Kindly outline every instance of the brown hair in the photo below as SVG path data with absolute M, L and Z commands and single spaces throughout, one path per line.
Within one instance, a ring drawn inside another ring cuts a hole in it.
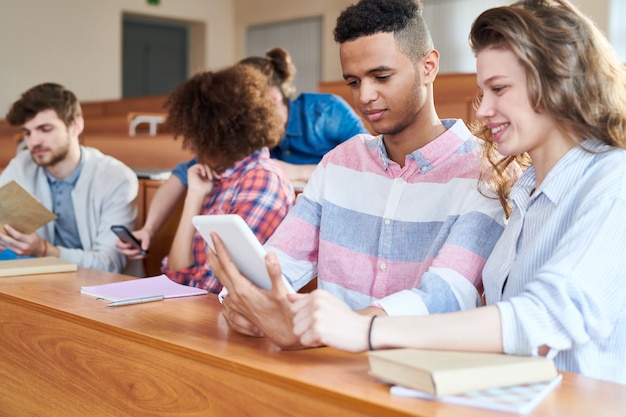
M 166 101 L 168 110 L 167 123 L 175 137 L 183 136 L 183 147 L 191 149 L 201 163 L 218 162 L 220 166 L 211 166 L 215 169 L 222 169 L 230 166 L 239 160 L 264 147 L 273 147 L 280 141 L 284 128 L 269 94 L 269 88 L 266 77 L 252 67 L 236 65 L 216 72 L 204 72 L 196 75 L 176 88 Z
M 22 94 L 20 99 L 13 103 L 5 118 L 11 126 L 21 126 L 36 116 L 39 112 L 51 109 L 55 111 L 58 116 L 68 127 L 75 118 L 82 117 L 82 112 L 81 107 L 74 93 L 59 84 L 53 83 L 44 83 L 33 87 Z
M 293 81 L 296 73 L 296 68 L 292 61 L 289 53 L 283 48 L 277 47 L 266 52 L 265 57 L 247 57 L 238 62 L 240 64 L 253 66 L 259 70 L 269 79 L 270 85 L 279 89 L 285 102 L 294 98 L 296 91 Z
M 597 138 L 612 146 L 626 148 L 626 71 L 611 46 L 593 22 L 566 0 L 522 0 L 509 6 L 490 9 L 482 13 L 473 24 L 469 38 L 472 49 L 475 54 L 486 48 L 492 47 L 509 49 L 515 54 L 526 71 L 529 99 L 536 112 L 550 115 L 558 122 L 562 131 L 578 143 L 587 138 Z M 491 132 L 485 127 L 479 135 L 486 139 L 485 151 L 493 168 L 494 178 L 505 178 L 507 169 L 511 163 L 523 161 L 526 155 L 496 158 L 496 146 L 491 139 Z M 504 192 L 501 197 L 508 197 L 508 189 Z

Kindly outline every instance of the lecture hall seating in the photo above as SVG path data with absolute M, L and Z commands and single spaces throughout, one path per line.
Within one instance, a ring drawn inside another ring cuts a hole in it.
M 167 96 L 151 96 L 110 100 L 90 101 L 81 103 L 86 126 L 81 139 L 85 145 L 95 147 L 106 153 L 119 159 L 134 169 L 154 168 L 171 169 L 180 162 L 190 159 L 192 155 L 189 151 L 181 149 L 182 139 L 174 140 L 164 124 L 158 124 L 156 135 L 150 136 L 150 124 L 143 123 L 137 124 L 137 135 L 131 136 L 129 132 L 131 123 L 139 115 L 165 115 L 164 104 Z M 461 117 L 467 122 L 475 120 L 473 102 L 477 91 L 475 74 L 439 74 L 434 85 L 435 104 L 440 118 Z M 160 261 L 167 252 L 174 235 L 182 208 L 182 201 L 155 239 L 145 263 L 146 276 L 160 274 Z M 15 154 L 20 130 L 10 127 L 4 120 L 0 120 L 0 171 Z M 142 225 L 145 219 L 146 210 L 161 182 L 160 180 L 140 179 L 137 225 Z M 320 82 L 319 91 L 339 95 L 352 105 L 351 93 L 345 81 Z

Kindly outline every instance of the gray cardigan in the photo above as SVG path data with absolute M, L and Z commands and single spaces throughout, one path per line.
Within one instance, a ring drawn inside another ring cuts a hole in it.
M 115 246 L 117 236 L 109 230 L 112 224 L 123 224 L 133 231 L 137 213 L 136 200 L 138 192 L 138 181 L 135 173 L 120 161 L 102 153 L 98 149 L 81 146 L 81 157 L 84 162 L 82 170 L 72 193 L 72 197 L 80 239 L 83 249 L 75 249 L 60 247 L 60 258 L 84 267 L 139 276 L 142 272 L 140 262 L 128 262 Z M 0 185 L 13 179 L 39 200 L 45 207 L 52 208 L 51 191 L 43 168 L 34 163 L 27 149 L 18 153 L 0 175 Z M 52 242 L 54 238 L 54 223 L 50 222 L 36 231 L 45 239 Z

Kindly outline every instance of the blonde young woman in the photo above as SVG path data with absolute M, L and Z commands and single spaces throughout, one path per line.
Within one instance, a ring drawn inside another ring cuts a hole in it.
M 626 286 L 624 280 L 626 261 L 622 250 L 626 229 L 626 71 L 605 38 L 589 19 L 566 0 L 528 0 L 486 11 L 477 18 L 470 33 L 470 42 L 477 59 L 477 79 L 482 95 L 477 117 L 486 121 L 488 143 L 510 159 L 527 154 L 533 162 L 506 197 L 512 211 L 507 226 L 485 266 L 483 276 L 487 306 L 467 311 L 427 316 L 370 318 L 355 314 L 342 303 L 322 291 L 292 296 L 295 332 L 306 346 L 327 345 L 347 351 L 401 347 L 497 352 L 524 355 L 542 355 L 554 358 L 559 369 L 626 384 Z M 506 160 L 493 167 L 502 174 Z

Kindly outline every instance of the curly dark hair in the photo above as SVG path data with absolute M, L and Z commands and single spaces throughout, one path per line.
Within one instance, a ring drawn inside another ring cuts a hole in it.
M 175 137 L 183 136 L 183 147 L 191 149 L 200 163 L 207 163 L 217 171 L 233 165 L 237 161 L 264 147 L 275 147 L 283 135 L 284 125 L 270 96 L 267 78 L 260 72 L 250 66 L 236 65 L 219 71 L 200 73 L 178 86 L 167 99 L 165 105 L 168 109 L 167 123 Z
M 345 9 L 337 19 L 334 35 L 335 41 L 340 44 L 366 36 L 382 33 L 393 33 L 399 48 L 404 54 L 411 58 L 413 62 L 417 62 L 428 50 L 433 49 L 433 44 L 429 29 L 423 17 L 423 6 L 420 0 L 362 0 Z
M 7 114 L 6 119 L 9 124 L 15 126 L 20 126 L 36 116 L 39 112 L 50 109 L 54 110 L 59 118 L 64 121 L 65 125 L 68 127 L 75 118 L 82 117 L 82 110 L 75 94 L 60 84 L 52 83 L 44 83 L 35 86 L 23 93 L 18 101 L 14 102 Z
M 239 61 L 239 64 L 250 65 L 256 68 L 268 77 L 270 84 L 276 87 L 281 91 L 283 98 L 286 102 L 295 97 L 296 88 L 293 83 L 296 72 L 296 68 L 292 61 L 290 54 L 284 48 L 276 47 L 266 52 L 264 57 L 253 56 L 245 58 Z

